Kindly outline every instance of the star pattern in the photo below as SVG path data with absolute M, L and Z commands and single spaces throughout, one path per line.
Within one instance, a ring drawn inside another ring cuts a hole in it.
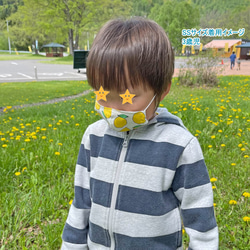
M 100 100 L 102 100 L 107 101 L 106 97 L 109 93 L 109 91 L 104 91 L 103 87 L 101 86 L 99 90 L 98 91 L 94 91 L 94 93 L 95 93 L 97 97 L 97 101 Z
M 129 90 L 127 89 L 125 93 L 124 94 L 120 94 L 120 95 L 123 99 L 122 105 L 123 104 L 127 103 L 134 104 L 132 102 L 132 98 L 136 95 L 134 94 L 130 94 Z

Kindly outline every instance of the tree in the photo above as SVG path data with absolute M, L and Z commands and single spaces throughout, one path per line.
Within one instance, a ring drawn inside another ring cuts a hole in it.
M 22 5 L 22 0 L 0 0 L 0 20 L 6 20 L 8 16 L 9 16 L 13 13 L 15 13 L 20 5 Z
M 242 28 L 245 28 L 245 32 L 243 36 L 239 37 L 238 34 L 231 35 L 230 37 L 221 37 L 225 39 L 230 38 L 238 39 L 240 38 L 244 38 L 246 39 L 250 37 L 250 7 L 246 8 L 237 8 L 230 10 L 229 9 L 227 13 L 222 13 L 218 11 L 212 11 L 208 12 L 202 16 L 200 22 L 200 26 L 203 28 L 216 28 L 218 27 L 223 29 L 231 29 L 235 31 L 237 31 Z M 234 21 L 237 20 L 237 22 Z
M 193 6 L 185 1 L 180 1 L 178 2 L 170 0 L 166 0 L 168 1 L 164 1 L 163 5 L 155 5 L 151 10 L 149 17 L 154 20 L 163 27 L 167 34 L 172 44 L 176 50 L 179 50 L 182 46 L 181 42 L 183 37 L 182 34 L 182 29 L 187 29 L 198 28 L 199 22 L 199 17 L 200 19 L 198 8 Z
M 151 8 L 157 4 L 161 5 L 162 3 L 163 5 L 163 0 L 130 0 L 132 5 L 131 14 L 133 16 L 139 16 L 148 17 L 148 16 L 150 13 Z
M 21 7 L 13 18 L 21 30 L 27 31 L 27 35 L 33 38 L 33 40 L 38 39 L 54 38 L 56 42 L 60 42 L 65 41 L 67 36 L 70 50 L 70 54 L 72 54 L 74 50 L 78 48 L 80 34 L 85 30 L 93 26 L 97 28 L 99 26 L 109 19 L 122 14 L 127 15 L 129 10 L 129 6 L 120 0 L 56 0 L 52 1 L 48 0 L 24 0 L 24 5 Z

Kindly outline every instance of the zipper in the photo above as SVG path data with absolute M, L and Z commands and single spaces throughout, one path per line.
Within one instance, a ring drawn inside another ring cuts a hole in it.
M 125 135 L 124 140 L 122 144 L 122 147 L 120 155 L 116 172 L 114 182 L 112 195 L 110 209 L 108 223 L 108 230 L 110 235 L 111 245 L 110 249 L 113 250 L 115 249 L 115 242 L 113 234 L 114 217 L 115 207 L 117 199 L 118 192 L 119 186 L 119 181 L 123 164 L 124 160 L 126 155 L 129 138 L 131 136 L 132 132 L 130 134 L 128 130 Z

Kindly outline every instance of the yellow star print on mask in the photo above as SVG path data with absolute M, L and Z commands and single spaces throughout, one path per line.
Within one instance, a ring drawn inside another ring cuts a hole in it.
M 102 100 L 107 101 L 106 96 L 107 95 L 109 94 L 109 91 L 104 91 L 103 87 L 101 86 L 99 90 L 98 91 L 94 91 L 94 93 L 95 93 L 97 97 L 97 101 L 100 100 Z
M 133 104 L 132 102 L 132 98 L 136 95 L 134 94 L 130 94 L 129 90 L 127 89 L 125 93 L 124 94 L 120 94 L 120 95 L 123 99 L 122 105 L 123 104 L 124 104 L 128 102 L 128 103 Z

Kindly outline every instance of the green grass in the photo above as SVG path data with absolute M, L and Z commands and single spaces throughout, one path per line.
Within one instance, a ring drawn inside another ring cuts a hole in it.
M 71 55 L 63 57 L 46 57 L 42 55 L 38 55 L 26 53 L 19 53 L 19 55 L 12 51 L 12 54 L 6 53 L 0 53 L 0 61 L 11 60 L 41 60 L 40 62 L 42 63 L 51 64 L 60 64 L 73 65 L 73 56 Z M 44 59 L 42 60 L 40 59 Z
M 42 63 L 51 64 L 60 64 L 73 65 L 73 57 L 72 55 L 68 55 L 70 56 L 60 57 L 55 59 L 43 61 L 41 61 Z
M 30 82 L 18 82 L 10 83 L 6 82 L 4 83 L 0 83 L 0 107 L 14 106 L 18 105 L 22 105 L 28 103 L 33 103 L 47 101 L 51 99 L 56 98 L 72 95 L 79 94 L 85 90 L 90 88 L 86 81 L 34 81 Z
M 12 54 L 6 53 L 0 53 L 0 61 L 11 60 L 26 60 L 43 59 L 49 59 L 44 56 L 40 55 L 36 55 L 29 53 L 19 53 L 19 55 L 15 54 L 17 53 L 12 51 Z
M 73 198 L 73 185 L 74 171 L 82 135 L 88 125 L 99 119 L 93 110 L 95 95 L 91 92 L 87 96 L 50 105 L 39 106 L 16 110 L 7 109 L 0 119 L 0 167 L 1 171 L 0 182 L 1 187 L 0 198 L 1 202 L 0 215 L 0 249 L 59 249 L 61 242 L 61 233 L 70 207 L 69 203 Z M 215 211 L 220 232 L 220 249 L 236 250 L 247 249 L 250 243 L 250 222 L 242 220 L 250 217 L 250 199 L 244 192 L 250 193 L 250 127 L 249 104 L 250 77 L 233 76 L 220 78 L 220 86 L 215 88 L 190 88 L 179 86 L 175 78 L 171 91 L 161 104 L 173 113 L 182 118 L 185 125 L 199 139 L 211 178 L 213 178 Z M 184 241 L 188 240 L 184 233 Z M 32 94 L 28 99 L 33 99 Z

